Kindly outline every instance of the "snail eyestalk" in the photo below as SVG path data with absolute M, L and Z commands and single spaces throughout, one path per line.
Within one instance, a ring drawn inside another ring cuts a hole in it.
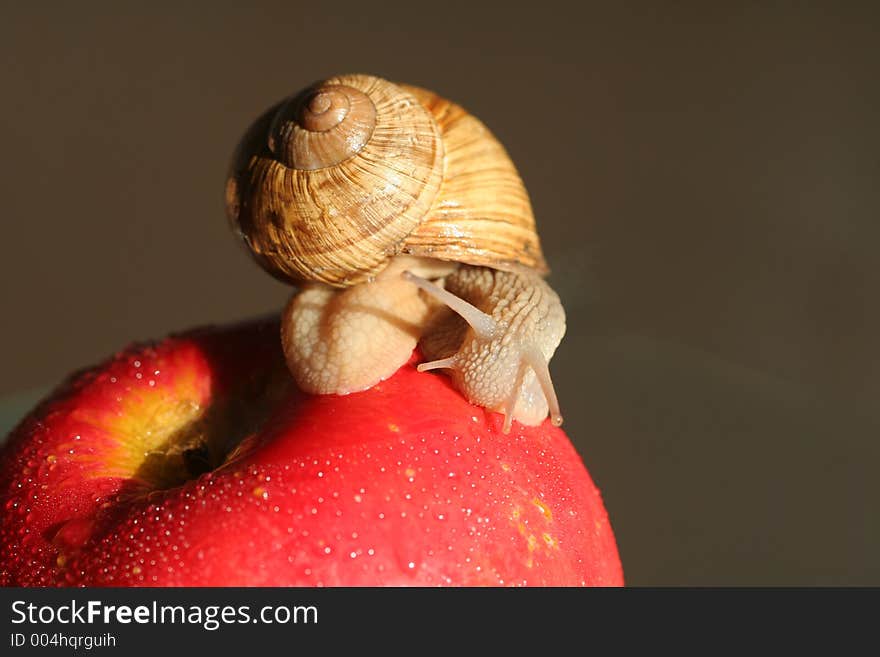
M 454 295 L 427 280 L 415 275 L 406 270 L 402 275 L 404 279 L 414 284 L 444 304 L 465 319 L 478 336 L 485 339 L 491 339 L 498 330 L 498 325 L 492 318 L 461 298 Z
M 436 369 L 450 369 L 454 368 L 456 359 L 453 357 L 422 363 L 417 366 L 417 371 L 421 372 L 430 371 Z
M 533 349 L 525 352 L 525 359 L 531 367 L 534 372 L 544 394 L 548 402 L 551 420 L 553 426 L 562 426 L 563 419 L 554 386 L 549 371 L 549 367 L 547 361 L 538 350 Z

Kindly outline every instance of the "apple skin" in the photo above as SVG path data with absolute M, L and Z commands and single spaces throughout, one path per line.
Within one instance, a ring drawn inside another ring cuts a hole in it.
M 535 428 L 515 423 L 509 436 L 501 432 L 503 416 L 471 405 L 440 374 L 416 372 L 417 354 L 392 377 L 367 391 L 344 396 L 308 396 L 295 389 L 283 366 L 277 322 L 261 320 L 229 327 L 199 329 L 150 345 L 134 345 L 100 366 L 71 377 L 14 430 L 0 453 L 0 580 L 3 586 L 248 586 L 623 585 L 623 575 L 613 532 L 597 489 L 565 433 L 547 422 Z

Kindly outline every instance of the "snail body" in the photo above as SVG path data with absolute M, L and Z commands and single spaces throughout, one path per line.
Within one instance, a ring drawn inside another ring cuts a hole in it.
M 505 431 L 513 418 L 532 425 L 545 419 L 549 407 L 555 423 L 561 420 L 546 365 L 564 333 L 564 312 L 556 295 L 541 278 L 547 271 L 526 189 L 502 145 L 478 119 L 433 92 L 364 75 L 345 75 L 320 82 L 273 107 L 255 122 L 237 148 L 226 190 L 227 213 L 235 233 L 241 237 L 258 263 L 274 276 L 301 287 L 286 308 L 282 325 L 282 342 L 290 370 L 305 392 L 342 394 L 368 388 L 397 371 L 420 340 L 423 352 L 443 364 L 427 363 L 422 369 L 446 368 L 458 388 L 473 403 L 506 413 Z M 474 326 L 469 327 L 439 310 L 445 304 Z M 453 292 L 465 306 L 449 298 Z
M 300 388 L 312 394 L 346 394 L 363 390 L 388 377 L 407 361 L 423 333 L 432 311 L 431 307 L 416 286 L 404 283 L 399 275 L 407 269 L 415 268 L 425 275 L 435 277 L 455 269 L 438 261 L 436 268 L 421 264 L 417 259 L 399 256 L 371 281 L 339 290 L 320 283 L 308 284 L 292 297 L 282 317 L 282 345 L 288 365 Z

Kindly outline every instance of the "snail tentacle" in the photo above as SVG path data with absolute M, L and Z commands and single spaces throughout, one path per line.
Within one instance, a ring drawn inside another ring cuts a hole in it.
M 505 417 L 502 430 L 506 435 L 510 432 L 518 398 L 521 392 L 525 374 L 527 369 L 525 363 L 521 363 L 518 369 L 516 380 L 512 389 L 512 393 L 508 398 L 505 408 Z
M 451 369 L 455 367 L 456 361 L 455 356 L 447 358 L 441 359 L 428 362 L 422 363 L 417 366 L 417 370 L 420 372 L 430 371 L 436 369 Z
M 558 400 L 549 370 L 549 366 L 547 360 L 539 350 L 533 347 L 524 351 L 524 359 L 532 369 L 548 402 L 551 421 L 554 426 L 561 426 L 563 422 L 561 411 Z
M 404 271 L 402 275 L 404 279 L 413 283 L 447 306 L 465 319 L 477 335 L 484 339 L 491 339 L 498 331 L 498 325 L 492 317 L 461 298 L 436 285 L 425 279 L 415 275 L 409 271 Z

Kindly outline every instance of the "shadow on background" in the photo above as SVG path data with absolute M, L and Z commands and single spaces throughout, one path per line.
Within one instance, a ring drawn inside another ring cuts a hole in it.
M 570 433 L 605 496 L 630 584 L 880 584 L 880 524 L 876 513 L 880 374 L 877 246 L 880 242 L 880 84 L 877 13 L 836 7 L 822 11 L 687 7 L 570 11 L 548 2 L 530 10 L 450 3 L 428 14 L 411 4 L 284 3 L 235 8 L 224 4 L 127 10 L 95 4 L 53 8 L 7 7 L 0 31 L 3 224 L 0 299 L 4 312 L 0 395 L 49 384 L 135 339 L 157 337 L 192 325 L 233 320 L 281 307 L 290 292 L 251 263 L 229 234 L 222 208 L 224 178 L 233 147 L 250 120 L 282 96 L 333 73 L 363 71 L 427 87 L 463 104 L 486 122 L 507 146 L 530 191 L 554 284 L 567 308 L 569 331 L 552 365 Z

